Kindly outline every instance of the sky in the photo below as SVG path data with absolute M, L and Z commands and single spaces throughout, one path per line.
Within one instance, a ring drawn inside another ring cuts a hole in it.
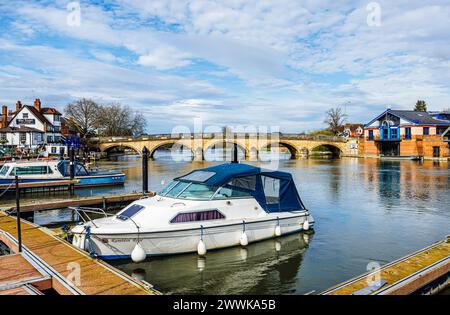
M 30 105 L 36 97 L 45 105 L 63 110 L 66 104 L 84 97 L 103 103 L 120 102 L 144 114 L 148 122 L 147 133 L 168 133 L 182 125 L 193 129 L 194 119 L 201 120 L 202 126 L 247 125 L 277 129 L 283 132 L 305 132 L 324 128 L 324 113 L 331 107 L 341 106 L 348 116 L 348 122 L 366 123 L 387 108 L 412 109 L 417 99 L 425 99 L 430 110 L 441 110 L 450 106 L 450 0 L 434 1 L 400 0 L 390 1 L 260 0 L 189 0 L 45 1 L 0 1 L 0 103 L 13 107 L 17 100 Z

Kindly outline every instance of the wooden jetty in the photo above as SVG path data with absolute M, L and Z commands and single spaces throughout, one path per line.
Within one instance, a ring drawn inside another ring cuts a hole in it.
M 134 193 L 118 194 L 107 196 L 93 196 L 76 198 L 72 197 L 67 199 L 53 200 L 42 202 L 38 200 L 33 202 L 20 202 L 20 211 L 24 212 L 43 211 L 48 210 L 63 209 L 68 207 L 85 206 L 99 206 L 106 209 L 108 205 L 113 205 L 129 203 L 146 196 L 152 196 L 155 194 L 151 192 L 144 195 L 141 193 Z M 0 210 L 11 212 L 11 211 L 15 211 L 15 202 L 10 204 L 5 204 L 0 207 Z
M 370 271 L 335 286 L 321 293 L 323 295 L 406 295 L 418 293 L 423 293 L 427 294 L 436 292 L 450 284 L 450 235 L 444 240 L 442 240 L 427 247 L 404 257 L 382 266 L 377 270 Z
M 0 240 L 12 251 L 12 255 L 0 256 L 0 294 L 28 295 L 43 294 L 50 292 L 65 295 L 142 295 L 161 294 L 149 285 L 137 280 L 101 261 L 91 257 L 85 252 L 80 250 L 63 240 L 57 237 L 49 230 L 21 219 L 22 252 L 18 254 L 17 227 L 17 218 L 0 211 Z
M 74 179 L 70 180 L 64 180 L 36 182 L 29 182 L 25 183 L 20 181 L 18 185 L 21 192 L 33 191 L 40 190 L 50 190 L 54 189 L 54 190 L 58 189 L 59 190 L 63 189 L 68 190 L 70 187 L 70 185 L 74 185 L 80 182 L 80 179 Z M 9 192 L 15 192 L 15 183 L 11 184 L 0 184 L 0 192 L 6 190 Z

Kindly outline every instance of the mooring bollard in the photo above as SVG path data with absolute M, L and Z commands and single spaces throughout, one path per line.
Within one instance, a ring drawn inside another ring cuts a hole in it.
M 147 193 L 148 191 L 148 154 L 149 152 L 145 145 L 142 151 L 142 186 L 143 194 Z
M 21 222 L 20 203 L 20 194 L 19 179 L 17 175 L 15 175 L 15 179 L 16 199 L 16 208 L 17 224 L 18 244 L 18 251 L 19 253 L 22 252 L 22 248 L 21 229 Z
M 74 148 L 70 146 L 69 150 L 70 166 L 69 164 L 70 179 L 70 183 L 69 188 L 71 196 L 74 192 L 74 182 L 73 184 L 75 172 L 74 157 Z

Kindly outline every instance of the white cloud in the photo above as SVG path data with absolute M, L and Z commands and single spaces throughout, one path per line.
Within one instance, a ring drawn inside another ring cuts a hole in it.
M 189 59 L 189 54 L 181 52 L 171 47 L 159 47 L 154 50 L 144 55 L 139 56 L 137 63 L 141 65 L 154 67 L 160 70 L 164 70 L 187 66 L 192 62 Z

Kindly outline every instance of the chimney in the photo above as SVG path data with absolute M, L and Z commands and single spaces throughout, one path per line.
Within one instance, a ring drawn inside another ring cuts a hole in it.
M 22 105 L 20 101 L 18 100 L 16 103 L 16 113 L 19 112 L 22 107 Z
M 2 113 L 1 128 L 6 128 L 8 123 L 7 116 L 7 107 L 8 106 L 4 105 L 2 107 Z
M 36 109 L 37 110 L 40 112 L 41 108 L 41 102 L 39 98 L 37 98 L 36 100 L 35 98 L 34 105 L 34 106 Z

